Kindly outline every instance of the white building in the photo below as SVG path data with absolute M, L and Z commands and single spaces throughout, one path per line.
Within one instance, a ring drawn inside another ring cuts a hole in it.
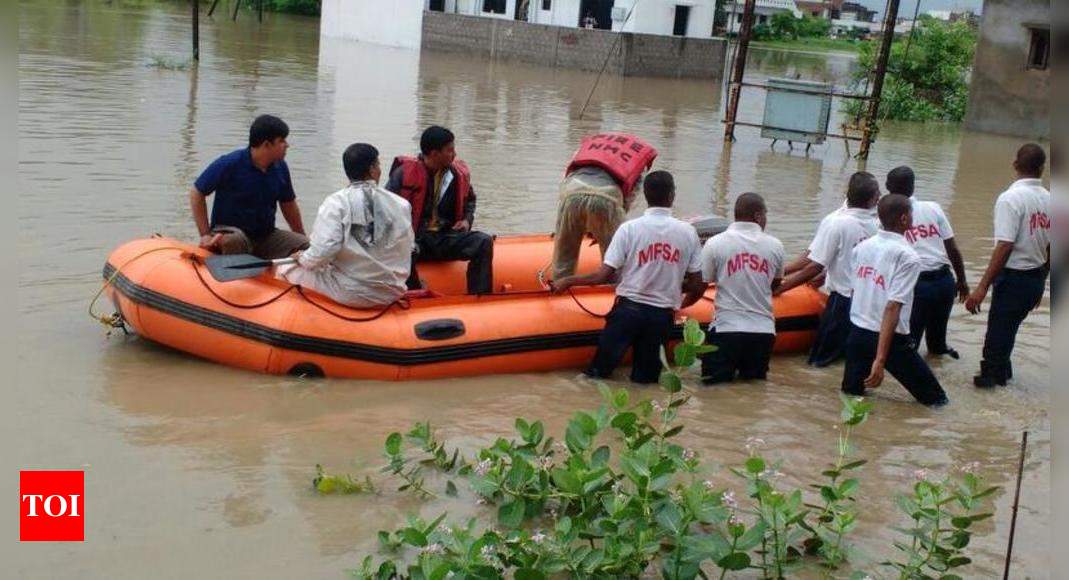
M 711 38 L 716 0 L 423 0 L 427 10 L 497 18 L 521 20 L 533 23 L 569 27 L 580 27 L 589 23 L 592 27 L 624 32 L 704 38 Z
M 774 15 L 780 13 L 790 13 L 796 18 L 800 18 L 804 15 L 793 0 L 756 0 L 754 25 L 768 24 Z M 727 26 L 729 33 L 737 33 L 741 28 L 743 12 L 745 4 L 744 0 L 720 0 L 724 5 L 724 11 L 727 16 Z

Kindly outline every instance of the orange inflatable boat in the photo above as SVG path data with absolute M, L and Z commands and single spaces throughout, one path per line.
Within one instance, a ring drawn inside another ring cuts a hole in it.
M 420 272 L 431 292 L 409 297 L 383 310 L 358 310 L 344 307 L 306 289 L 291 286 L 266 273 L 254 278 L 219 283 L 211 277 L 202 260 L 209 254 L 195 246 L 160 237 L 130 241 L 109 255 L 103 274 L 110 282 L 106 289 L 122 321 L 146 339 L 216 362 L 265 373 L 387 380 L 412 380 L 485 374 L 531 372 L 583 367 L 589 362 L 614 297 L 611 287 L 577 288 L 572 294 L 552 295 L 543 289 L 537 273 L 551 261 L 552 241 L 548 235 L 497 237 L 494 252 L 494 294 L 479 296 L 465 296 L 465 262 L 421 263 Z M 774 350 L 779 353 L 802 351 L 811 344 L 824 302 L 823 295 L 805 285 L 777 298 L 774 304 L 778 332 Z M 715 306 L 715 289 L 710 289 L 702 300 L 679 314 L 708 323 Z M 579 271 L 590 271 L 598 266 L 598 248 L 584 246 Z

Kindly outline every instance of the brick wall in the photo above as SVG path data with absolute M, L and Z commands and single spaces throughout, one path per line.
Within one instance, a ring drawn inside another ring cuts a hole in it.
M 515 21 L 427 11 L 423 16 L 422 49 L 453 52 L 567 68 L 595 71 L 605 65 L 607 73 L 634 76 L 705 78 L 722 78 L 727 43 L 722 39 L 702 39 L 614 32 L 560 27 Z

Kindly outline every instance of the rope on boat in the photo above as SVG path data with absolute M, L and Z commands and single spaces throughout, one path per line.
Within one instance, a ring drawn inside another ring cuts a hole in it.
M 89 316 L 107 328 L 106 336 L 110 337 L 111 333 L 116 329 L 122 329 L 125 334 L 127 332 L 124 319 L 119 311 L 109 315 L 96 314 L 93 309 L 107 287 L 113 283 L 115 279 L 119 276 L 123 268 L 142 257 L 159 251 L 170 250 L 184 251 L 183 249 L 175 246 L 167 246 L 154 248 L 142 252 L 127 260 L 122 264 L 115 268 L 114 272 L 105 280 L 100 288 L 89 303 L 88 312 Z

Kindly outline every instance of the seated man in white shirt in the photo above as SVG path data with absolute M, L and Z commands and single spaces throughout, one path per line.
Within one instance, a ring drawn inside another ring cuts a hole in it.
M 847 195 L 848 209 L 833 212 L 823 219 L 810 246 L 810 252 L 786 269 L 788 274 L 774 294 L 780 294 L 825 274 L 829 298 L 819 323 L 817 336 L 808 359 L 809 364 L 818 367 L 827 366 L 842 358 L 849 329 L 849 318 L 852 283 L 851 252 L 855 246 L 876 233 L 877 225 L 870 219 L 871 211 L 880 197 L 879 184 L 874 176 L 866 172 L 857 172 L 850 179 Z
M 909 198 L 891 193 L 880 200 L 878 210 L 883 230 L 853 249 L 853 294 L 850 312 L 851 331 L 847 343 L 842 391 L 852 395 L 865 395 L 865 390 L 880 387 L 884 378 L 885 369 L 897 380 L 922 404 L 936 406 L 946 404 L 948 400 L 944 391 L 929 367 L 912 346 L 909 323 L 914 291 L 921 268 L 921 259 L 903 236 L 912 226 L 912 211 Z
M 998 199 L 995 206 L 994 227 L 995 248 L 983 277 L 966 302 L 966 308 L 973 314 L 978 313 L 990 287 L 994 287 L 983 350 L 980 373 L 973 378 L 977 387 L 987 388 L 1005 384 L 1013 376 L 1011 356 L 1018 330 L 1031 311 L 1038 307 L 1045 292 L 1046 280 L 1050 271 L 1050 192 L 1041 184 L 1047 157 L 1042 147 L 1036 144 L 1026 144 L 1019 149 L 1014 165 L 1018 178 Z
M 339 303 L 358 308 L 365 308 L 390 305 L 406 292 L 406 281 L 410 272 L 414 235 L 411 225 L 411 207 L 407 201 L 377 186 L 381 173 L 378 150 L 369 144 L 353 144 L 343 153 L 343 165 L 350 182 L 347 187 L 328 196 L 320 206 L 310 238 L 310 248 L 296 254 L 298 265 L 280 267 L 277 274 L 280 278 L 323 294 Z
M 702 250 L 701 259 L 704 282 L 717 284 L 715 316 L 709 327 L 707 343 L 717 346 L 717 350 L 702 356 L 702 379 L 705 384 L 732 382 L 737 376 L 742 380 L 762 380 L 766 378 L 775 337 L 775 323 L 772 306 L 772 292 L 782 282 L 784 261 L 784 246 L 778 239 L 763 232 L 767 222 L 767 207 L 762 197 L 755 193 L 744 193 L 735 201 L 734 212 L 735 221 L 724 232 L 709 239 Z
M 928 354 L 933 355 L 948 355 L 956 360 L 960 355 L 947 345 L 947 327 L 956 296 L 963 303 L 969 292 L 962 255 L 957 246 L 953 230 L 945 213 L 937 202 L 917 200 L 914 195 L 915 175 L 911 167 L 901 166 L 889 171 L 885 183 L 888 193 L 899 194 L 910 198 L 914 225 L 906 232 L 905 237 L 920 257 L 922 270 L 916 288 L 910 323 L 911 335 L 915 347 L 919 348 L 922 337 L 926 340 Z
M 616 303 L 607 316 L 605 328 L 600 336 L 597 351 L 586 374 L 595 378 L 609 378 L 630 347 L 633 351 L 631 381 L 638 383 L 656 383 L 661 374 L 660 350 L 667 342 L 674 324 L 674 310 L 696 303 L 707 287 L 701 280 L 700 243 L 694 226 L 671 217 L 671 209 L 675 195 L 674 179 L 667 171 L 654 171 L 647 176 L 643 186 L 648 208 L 643 216 L 624 223 L 614 235 L 599 270 L 591 274 L 566 277 L 551 282 L 553 292 L 560 293 L 574 287 L 607 284 L 619 274 Z

